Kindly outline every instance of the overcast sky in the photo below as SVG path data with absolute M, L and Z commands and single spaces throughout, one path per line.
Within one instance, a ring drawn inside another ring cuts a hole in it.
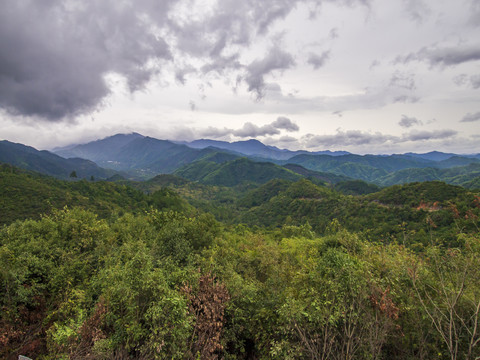
M 89 141 L 122 132 L 135 132 L 163 139 L 190 140 L 201 138 L 235 141 L 253 138 L 281 148 L 315 150 L 345 150 L 356 153 L 376 153 L 423 152 L 435 150 L 462 153 L 480 153 L 480 0 L 196 0 L 4 0 L 0 9 L 0 138 L 23 143 L 42 149 Z

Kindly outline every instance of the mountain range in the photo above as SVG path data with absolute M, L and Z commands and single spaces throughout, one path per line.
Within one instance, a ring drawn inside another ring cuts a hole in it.
M 203 139 L 182 143 L 157 139 L 136 133 L 119 134 L 84 144 L 72 145 L 47 151 L 39 151 L 31 147 L 6 141 L 0 141 L 0 161 L 60 178 L 68 178 L 74 170 L 79 178 L 93 177 L 100 179 L 114 178 L 147 179 L 159 174 L 173 174 L 205 184 L 218 184 L 230 186 L 247 181 L 263 183 L 273 178 L 292 180 L 304 177 L 334 184 L 344 181 L 360 180 L 383 186 L 419 181 L 438 180 L 474 188 L 480 184 L 480 154 L 472 155 L 461 155 L 450 153 L 434 152 L 419 154 L 413 153 L 386 155 L 358 155 L 340 151 L 335 152 L 325 151 L 320 152 L 292 151 L 266 145 L 257 140 L 230 142 Z

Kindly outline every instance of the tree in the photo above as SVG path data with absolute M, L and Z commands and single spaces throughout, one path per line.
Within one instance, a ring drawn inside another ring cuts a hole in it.
M 431 320 L 447 349 L 451 360 L 461 359 L 477 359 L 480 354 L 480 349 L 476 347 L 480 341 L 479 323 L 480 311 L 480 246 L 478 237 L 463 237 L 464 245 L 462 249 L 458 248 L 443 250 L 437 247 L 430 247 L 427 258 L 421 263 L 417 263 L 410 271 L 413 286 L 424 311 Z

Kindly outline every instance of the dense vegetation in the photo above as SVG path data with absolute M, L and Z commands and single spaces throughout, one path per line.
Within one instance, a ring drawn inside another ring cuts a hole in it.
M 108 218 L 113 213 L 121 214 L 125 212 L 136 213 L 142 213 L 151 207 L 162 209 L 166 207 L 180 211 L 193 211 L 190 206 L 175 193 L 166 188 L 160 189 L 148 196 L 141 191 L 126 185 L 103 181 L 94 182 L 85 180 L 73 181 L 63 181 L 33 172 L 22 170 L 6 164 L 0 164 L 0 225 L 10 223 L 15 220 L 31 218 L 36 219 L 42 214 L 50 213 L 54 209 L 61 209 L 66 206 L 79 207 L 93 211 L 102 218 Z
M 275 179 L 268 181 L 228 183 L 229 187 L 196 183 L 171 175 L 162 175 L 145 182 L 62 181 L 3 165 L 0 172 L 3 226 L 0 230 L 0 358 L 16 359 L 20 353 L 38 359 L 457 359 L 479 358 L 480 269 L 479 194 L 461 187 L 438 182 L 412 183 L 379 190 L 362 182 L 347 181 L 327 186 L 304 179 Z
M 127 178 L 131 180 L 146 180 L 160 173 L 173 173 L 188 179 L 210 185 L 232 186 L 244 182 L 263 183 L 276 178 L 294 180 L 303 177 L 320 184 L 360 180 L 384 186 L 423 181 L 440 181 L 473 189 L 480 188 L 480 154 L 463 156 L 436 152 L 421 154 L 412 153 L 397 155 L 356 155 L 343 152 L 314 152 L 282 150 L 271 146 L 267 146 L 256 140 L 231 143 L 206 140 L 199 140 L 184 145 L 165 140 L 161 140 L 134 133 L 132 134 L 119 134 L 85 144 L 54 149 L 54 153 L 46 151 L 39 151 L 31 147 L 0 140 L 0 161 L 29 170 L 35 171 L 62 179 L 77 178 L 88 179 L 110 179 Z M 350 183 L 350 188 L 338 187 L 341 192 L 353 194 L 361 194 L 369 191 L 364 185 L 360 191 Z

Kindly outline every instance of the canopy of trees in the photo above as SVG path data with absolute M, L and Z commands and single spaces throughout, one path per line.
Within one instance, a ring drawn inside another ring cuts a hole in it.
M 229 189 L 177 181 L 169 188 L 167 178 L 142 184 L 142 192 L 124 184 L 82 181 L 64 182 L 7 167 L 2 169 L 2 198 L 9 215 L 3 217 L 0 232 L 0 358 L 17 359 L 19 354 L 38 359 L 474 359 L 480 357 L 480 273 L 479 194 L 439 182 L 395 186 L 365 195 L 346 195 L 308 181 L 273 180 L 261 186 L 244 184 Z M 353 191 L 365 188 L 355 183 L 345 187 Z

